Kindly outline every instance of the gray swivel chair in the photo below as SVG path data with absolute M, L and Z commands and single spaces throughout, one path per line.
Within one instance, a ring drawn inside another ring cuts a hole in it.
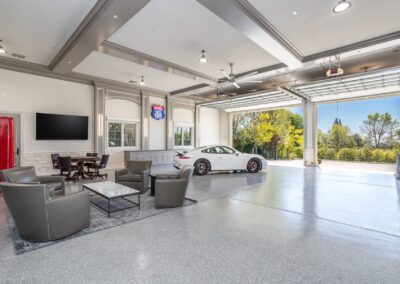
M 60 195 L 64 195 L 65 191 L 65 178 L 62 176 L 37 176 L 35 169 L 32 165 L 24 167 L 8 169 L 0 171 L 0 175 L 4 181 L 11 183 L 20 184 L 46 184 L 49 186 L 46 189 L 49 196 Z
M 185 195 L 190 181 L 193 173 L 193 167 L 184 167 L 178 175 L 157 175 L 155 183 L 155 204 L 156 208 L 172 208 L 182 206 L 184 201 Z
M 127 162 L 127 168 L 122 170 L 115 171 L 115 182 L 141 191 L 142 194 L 148 190 L 149 186 L 149 176 L 151 169 L 152 161 L 147 161 L 131 160 Z
M 89 226 L 90 221 L 89 208 L 89 191 L 83 191 L 70 195 L 51 198 L 47 195 L 46 190 L 47 185 L 37 184 L 17 184 L 2 182 L 0 186 L 3 192 L 4 199 L 14 221 L 17 230 L 21 238 L 37 242 L 51 241 L 65 237 L 81 230 Z

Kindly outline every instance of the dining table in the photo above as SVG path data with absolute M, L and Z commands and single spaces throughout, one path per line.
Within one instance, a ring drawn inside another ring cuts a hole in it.
M 74 177 L 76 177 L 78 179 L 83 178 L 81 179 L 86 179 L 86 177 L 91 178 L 92 178 L 88 171 L 86 173 L 84 167 L 86 163 L 96 163 L 96 162 L 101 160 L 101 158 L 100 157 L 88 156 L 72 156 L 71 159 L 71 163 L 76 163 L 77 169 L 76 174 L 75 172 Z

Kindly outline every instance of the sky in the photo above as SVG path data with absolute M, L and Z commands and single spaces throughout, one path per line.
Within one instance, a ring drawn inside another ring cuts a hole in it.
M 395 97 L 392 97 L 345 102 L 338 103 L 339 117 L 341 120 L 343 125 L 348 125 L 353 133 L 360 133 L 360 127 L 369 114 L 377 112 L 381 113 L 388 112 L 396 119 L 400 121 L 400 95 Z M 325 132 L 331 127 L 337 115 L 337 103 L 331 103 L 329 104 L 319 104 L 317 108 L 318 116 L 317 120 L 318 122 L 318 128 Z M 303 111 L 302 108 L 294 108 L 293 111 L 302 115 Z

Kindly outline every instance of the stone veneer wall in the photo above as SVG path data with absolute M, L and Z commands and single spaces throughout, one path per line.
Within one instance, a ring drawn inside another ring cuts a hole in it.
M 41 175 L 58 174 L 60 171 L 53 170 L 51 158 L 51 153 L 45 152 L 41 152 L 39 153 L 24 153 L 22 157 L 22 166 L 35 166 L 36 174 Z M 119 151 L 117 152 L 110 152 L 110 157 L 108 162 L 107 169 L 115 169 L 124 168 L 124 151 Z M 63 152 L 59 155 L 66 156 L 86 156 L 87 151 L 83 152 Z
M 176 150 L 152 150 L 150 151 L 125 151 L 125 161 L 130 160 L 152 160 L 154 166 L 155 165 L 167 164 L 171 164 L 173 163 L 173 159 L 176 154 Z
M 56 170 L 53 170 L 51 158 L 51 153 L 45 152 L 41 152 L 37 153 L 24 153 L 22 156 L 22 166 L 35 166 L 36 174 L 40 175 L 56 174 L 60 172 Z M 84 156 L 86 155 L 86 151 L 84 152 L 64 152 L 60 153 L 60 155 L 65 156 Z
M 110 151 L 108 154 L 110 155 L 107 167 L 107 169 L 119 169 L 124 168 L 124 151 Z

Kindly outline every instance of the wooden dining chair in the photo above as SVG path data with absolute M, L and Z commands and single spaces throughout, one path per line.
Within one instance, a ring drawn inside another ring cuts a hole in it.
M 65 176 L 65 180 L 68 181 L 77 181 L 77 177 L 76 175 L 72 175 L 72 172 L 78 170 L 78 167 L 74 165 L 71 164 L 71 158 L 70 156 L 66 156 L 64 157 L 59 157 L 59 163 L 60 171 L 60 175 Z
M 84 165 L 84 167 L 87 167 L 87 172 L 86 172 L 89 176 L 90 174 L 90 168 L 94 166 L 92 165 L 96 162 L 85 162 Z M 93 152 L 91 153 L 86 153 L 86 157 L 98 157 L 98 153 Z
M 100 169 L 105 169 L 107 165 L 109 159 L 109 155 L 102 155 L 102 159 L 101 159 L 100 163 L 96 163 L 90 168 L 94 170 L 94 171 L 91 176 L 96 177 L 101 177 L 103 180 L 104 176 L 107 180 L 108 174 L 100 174 Z

